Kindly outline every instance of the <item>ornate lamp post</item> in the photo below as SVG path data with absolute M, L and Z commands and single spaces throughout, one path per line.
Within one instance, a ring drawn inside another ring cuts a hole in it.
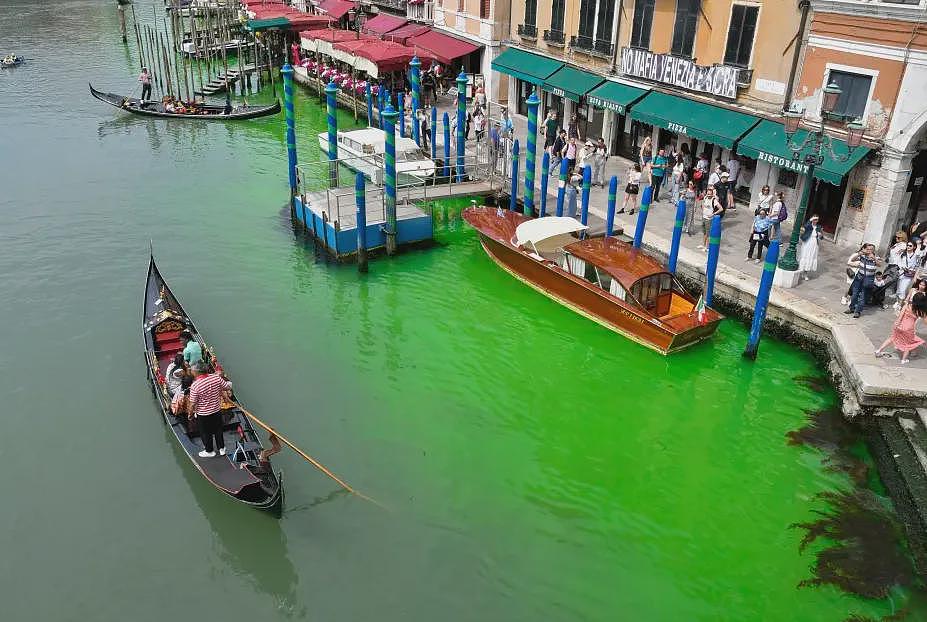
M 815 168 L 823 164 L 825 149 L 833 160 L 839 162 L 847 162 L 855 149 L 861 144 L 864 128 L 858 119 L 845 125 L 848 150 L 846 154 L 839 154 L 834 151 L 834 143 L 824 130 L 826 119 L 833 118 L 833 113 L 842 91 L 835 82 L 831 82 L 824 90 L 819 124 L 811 129 L 800 143 L 793 141 L 804 117 L 804 109 L 794 105 L 788 110 L 783 111 L 784 125 L 789 148 L 793 155 L 793 161 L 801 161 L 808 167 L 800 203 L 795 219 L 787 250 L 778 265 L 780 269 L 793 272 L 799 270 L 796 255 L 801 227 L 804 221 L 814 177 Z

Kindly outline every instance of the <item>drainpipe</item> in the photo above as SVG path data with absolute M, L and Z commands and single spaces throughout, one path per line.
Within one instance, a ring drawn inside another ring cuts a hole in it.
M 810 10 L 811 4 L 810 0 L 798 0 L 798 7 L 801 11 L 801 15 L 799 28 L 795 43 L 795 48 L 788 79 L 783 108 L 788 109 L 791 105 L 794 92 L 794 84 L 806 31 L 808 15 Z
M 623 4 L 623 0 L 618 0 L 616 8 L 615 22 L 612 39 L 614 41 L 615 49 L 612 59 L 610 73 L 614 74 L 617 73 L 617 67 L 618 57 L 620 53 L 620 47 L 618 39 L 620 33 L 621 15 L 624 9 Z

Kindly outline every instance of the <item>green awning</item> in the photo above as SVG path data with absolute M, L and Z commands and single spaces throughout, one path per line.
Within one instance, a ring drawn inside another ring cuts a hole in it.
M 514 48 L 508 48 L 492 61 L 491 65 L 492 69 L 539 86 L 544 84 L 545 79 L 562 67 L 563 63 L 550 58 Z
M 737 140 L 761 120 L 754 116 L 658 92 L 653 91 L 631 108 L 631 117 L 647 123 L 730 149 Z
M 581 97 L 603 82 L 602 77 L 565 65 L 545 80 L 543 86 L 544 90 L 559 96 L 568 98 L 578 103 Z
M 628 106 L 645 96 L 648 91 L 612 81 L 606 81 L 588 93 L 587 98 L 588 103 L 596 107 L 614 111 L 619 114 L 624 114 Z
M 737 152 L 742 155 L 780 167 L 784 167 L 802 174 L 807 174 L 809 167 L 800 160 L 793 160 L 793 153 L 789 148 L 783 125 L 769 120 L 763 120 L 739 141 Z M 846 162 L 840 162 L 833 159 L 830 152 L 825 147 L 823 165 L 815 168 L 814 177 L 835 185 L 840 185 L 845 175 L 864 157 L 870 152 L 869 148 L 861 146 L 852 152 Z M 831 139 L 833 149 L 838 156 L 846 155 L 849 150 L 845 142 L 837 139 Z M 793 138 L 793 143 L 801 145 L 807 135 L 807 131 L 799 130 Z M 807 155 L 808 148 L 801 155 Z
M 290 23 L 288 19 L 284 17 L 272 17 L 274 18 L 248 20 L 247 27 L 250 31 L 256 31 L 274 28 L 290 28 Z

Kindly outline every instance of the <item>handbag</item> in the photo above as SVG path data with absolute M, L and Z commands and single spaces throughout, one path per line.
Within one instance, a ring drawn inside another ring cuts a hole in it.
M 762 233 L 754 231 L 751 239 L 755 241 L 758 241 L 763 239 L 763 237 Z
M 626 192 L 631 194 L 635 194 L 639 192 L 639 186 L 638 184 L 628 183 L 626 188 Z
M 698 181 L 702 179 L 704 174 L 704 172 L 700 169 L 696 169 L 693 174 L 693 179 Z

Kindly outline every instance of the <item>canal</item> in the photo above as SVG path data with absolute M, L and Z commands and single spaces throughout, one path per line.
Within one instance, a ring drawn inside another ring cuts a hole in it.
M 453 218 L 439 224 L 436 248 L 375 261 L 365 277 L 350 266 L 333 266 L 293 233 L 284 207 L 287 191 L 282 117 L 236 124 L 170 123 L 129 116 L 90 98 L 86 83 L 117 92 L 134 89 L 137 60 L 120 42 L 114 4 L 88 0 L 42 3 L 6 2 L 0 17 L 0 42 L 31 61 L 0 76 L 0 314 L 4 326 L 0 362 L 6 476 L 0 479 L 0 591 L 6 620 L 455 620 L 845 620 L 851 613 L 879 617 L 908 606 L 911 620 L 926 620 L 923 600 L 904 586 L 891 587 L 888 598 L 866 599 L 829 585 L 801 587 L 825 542 L 799 550 L 805 531 L 791 525 L 815 520 L 829 505 L 818 495 L 854 489 L 847 474 L 826 469 L 824 451 L 788 442 L 787 434 L 806 425 L 806 412 L 834 408 L 839 400 L 831 389 L 795 379 L 823 374 L 817 362 L 789 345 L 765 340 L 756 364 L 741 359 L 746 328 L 728 320 L 712 342 L 668 359 L 654 354 L 550 302 L 506 275 L 485 257 L 472 231 Z M 166 277 L 230 372 L 243 402 L 388 510 L 339 493 L 331 483 L 288 451 L 274 460 L 286 476 L 287 508 L 281 521 L 236 506 L 208 487 L 171 443 L 145 381 L 139 323 L 149 239 Z M 297 91 L 299 158 L 315 160 L 325 112 L 307 92 Z

